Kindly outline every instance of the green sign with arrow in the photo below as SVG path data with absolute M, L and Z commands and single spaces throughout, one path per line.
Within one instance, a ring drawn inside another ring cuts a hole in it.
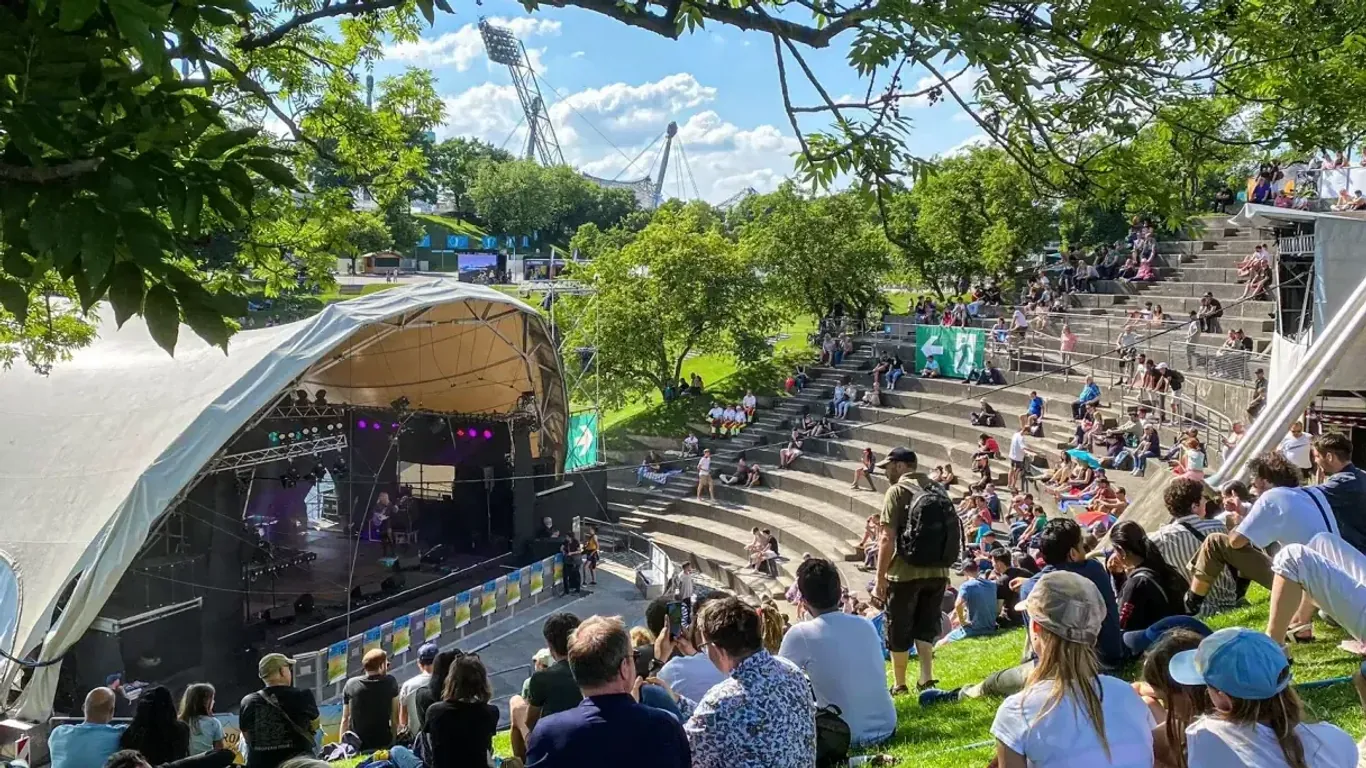
M 587 467 L 595 466 L 600 463 L 600 455 L 599 413 L 589 411 L 571 415 L 569 419 L 568 436 L 568 449 L 566 454 L 565 471 L 570 472 Z
M 925 370 L 928 358 L 933 356 L 938 364 L 943 377 L 964 379 L 975 369 L 979 369 L 984 365 L 986 335 L 984 329 L 972 328 L 920 325 L 916 327 L 915 373 L 918 374 Z

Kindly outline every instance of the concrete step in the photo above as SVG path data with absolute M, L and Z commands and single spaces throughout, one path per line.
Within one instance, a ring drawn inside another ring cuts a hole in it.
M 1245 292 L 1246 286 L 1238 283 L 1176 282 L 1167 282 L 1153 287 L 1147 293 L 1147 298 L 1155 302 L 1162 301 L 1161 297 L 1192 298 L 1198 299 L 1206 293 L 1211 293 L 1225 305 L 1240 300 Z
M 648 535 L 676 563 L 692 562 L 701 574 L 718 583 L 725 589 L 738 594 L 758 596 L 767 595 L 779 599 L 783 598 L 787 589 L 794 580 L 795 576 L 781 576 L 777 579 L 766 577 L 746 570 L 747 560 L 732 554 L 726 550 L 676 535 L 652 530 Z
M 1145 296 L 1140 299 L 1136 297 L 1094 294 L 1074 294 L 1072 298 L 1074 305 L 1081 307 L 1094 307 L 1107 308 L 1122 307 L 1132 310 L 1140 309 L 1146 302 L 1161 303 L 1169 316 L 1175 317 L 1178 312 L 1184 316 L 1190 311 L 1199 309 L 1200 303 L 1199 297 L 1185 297 L 1173 296 L 1169 300 L 1159 301 L 1154 297 Z M 1224 302 L 1224 315 L 1255 318 L 1269 317 L 1275 308 L 1274 302 L 1267 300 L 1257 300 L 1233 302 Z
M 1227 284 L 1235 284 L 1240 279 L 1236 268 L 1212 267 L 1185 265 L 1179 271 L 1174 279 L 1181 282 Z

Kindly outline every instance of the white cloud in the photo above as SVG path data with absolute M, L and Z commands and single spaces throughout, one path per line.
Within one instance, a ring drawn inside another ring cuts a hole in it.
M 571 58 L 577 59 L 582 58 L 586 55 L 586 51 L 578 50 L 580 51 L 575 51 L 571 54 Z
M 986 146 L 990 145 L 990 139 L 984 134 L 979 134 L 981 133 L 970 136 L 942 153 L 942 157 L 951 157 L 965 153 L 973 147 Z
M 658 170 L 650 166 L 663 142 L 657 144 L 626 172 L 626 163 L 647 148 L 671 118 L 680 121 L 680 126 L 664 189 L 665 197 L 678 196 L 681 184 L 685 197 L 692 197 L 694 182 L 701 196 L 715 204 L 748 187 L 768 192 L 793 172 L 792 155 L 798 148 L 798 141 L 777 126 L 764 124 L 743 129 L 710 109 L 692 112 L 715 100 L 717 89 L 701 84 L 689 73 L 679 73 L 654 81 L 637 84 L 616 83 L 574 92 L 551 106 L 551 119 L 567 161 L 583 172 L 607 178 L 639 179 Z M 447 121 L 438 134 L 473 136 L 517 152 L 525 141 L 526 129 L 521 123 L 521 109 L 513 86 L 485 83 L 445 98 Z M 575 110 L 590 119 L 620 150 L 615 148 L 585 126 Z
M 415 41 L 400 42 L 386 46 L 383 53 L 386 58 L 427 67 L 453 66 L 457 71 L 467 71 L 473 63 L 485 57 L 484 45 L 476 24 L 466 24 L 455 31 L 446 33 L 434 38 L 421 38 Z M 557 36 L 561 30 L 561 21 L 527 16 L 511 18 L 489 18 L 490 23 L 509 30 L 521 40 L 536 37 Z M 537 65 L 539 60 L 539 52 L 532 60 L 534 69 L 542 71 Z M 533 51 L 528 49 L 529 56 Z

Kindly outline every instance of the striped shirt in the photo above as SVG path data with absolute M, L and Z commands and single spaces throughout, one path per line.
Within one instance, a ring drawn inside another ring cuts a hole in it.
M 1203 541 L 1185 526 L 1189 525 L 1207 536 L 1214 533 L 1228 533 L 1227 527 L 1219 520 L 1201 518 L 1195 515 L 1187 515 L 1167 523 L 1149 535 L 1149 539 L 1158 548 L 1166 562 L 1177 569 L 1189 584 L 1191 577 L 1191 564 Z M 1232 570 L 1226 569 L 1212 587 L 1203 605 L 1199 615 L 1204 616 L 1234 607 L 1237 601 L 1236 584 Z

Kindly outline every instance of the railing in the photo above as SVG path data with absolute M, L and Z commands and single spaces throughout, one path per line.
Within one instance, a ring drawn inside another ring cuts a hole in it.
M 1276 251 L 1282 255 L 1292 255 L 1311 254 L 1315 252 L 1315 234 L 1303 234 L 1301 235 L 1289 236 L 1278 238 L 1276 242 Z
M 1165 421 L 1170 421 L 1176 429 L 1197 428 L 1204 434 L 1205 450 L 1210 469 L 1223 461 L 1226 442 L 1233 433 L 1233 422 L 1228 416 L 1194 399 L 1168 393 L 1164 395 L 1151 391 L 1130 389 L 1122 391 L 1119 400 L 1120 409 L 1125 413 L 1140 408 L 1147 408 Z M 1169 449 L 1171 445 L 1165 445 L 1163 449 Z
M 584 526 L 593 526 L 598 534 L 602 557 L 625 553 L 632 557 L 625 564 L 634 570 L 636 587 L 642 596 L 648 599 L 660 596 L 677 574 L 678 568 L 661 548 L 641 532 L 606 521 L 585 517 L 575 517 L 573 521 L 574 530 L 579 533 Z
M 1150 321 L 1142 330 L 1136 330 L 1137 340 L 1132 347 L 1135 352 L 1180 367 L 1182 371 L 1203 378 L 1220 379 L 1242 384 L 1251 384 L 1256 369 L 1269 370 L 1270 354 L 1186 342 L 1181 325 L 1189 321 L 1166 321 L 1155 328 Z M 1017 334 L 1007 333 L 1005 342 L 995 338 L 988 328 L 985 353 L 988 359 L 1009 360 L 1009 367 L 1018 370 L 1021 353 L 1034 353 L 1038 363 L 1048 369 L 1051 362 L 1053 372 L 1066 372 L 1068 366 L 1062 365 L 1058 336 L 1048 333 L 1056 328 L 1060 333 L 1062 321 L 1077 322 L 1078 316 L 1051 313 L 1033 317 L 1022 341 Z M 1121 331 L 1129 322 L 1120 323 L 1118 319 L 1099 318 L 1101 332 L 1097 334 L 1095 324 L 1079 330 L 1079 342 L 1106 344 L 1112 354 Z M 885 338 L 914 340 L 918 324 L 887 320 L 878 336 Z M 1095 353 L 1071 352 L 1072 362 L 1095 358 Z M 1055 363 L 1041 356 L 1049 355 L 1059 358 Z M 1039 338 L 1048 340 L 1048 346 L 1038 342 Z

